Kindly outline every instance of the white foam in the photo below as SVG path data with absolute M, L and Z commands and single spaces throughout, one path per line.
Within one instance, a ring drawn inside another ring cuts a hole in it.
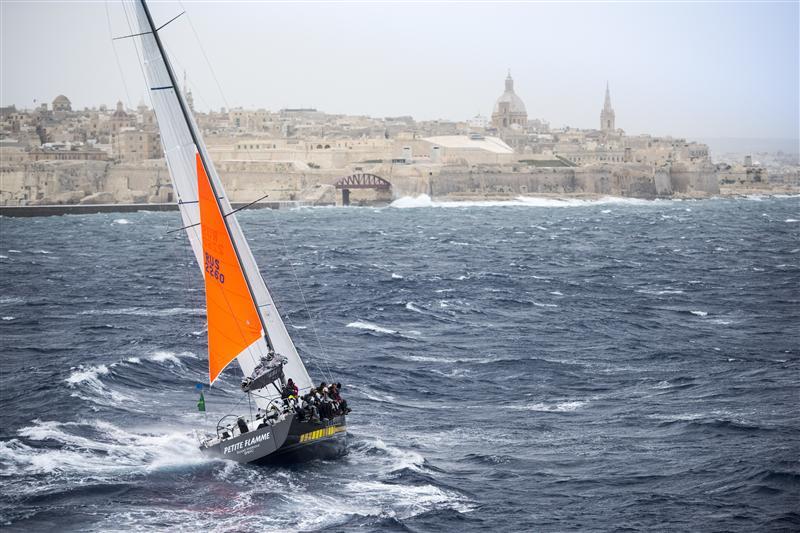
M 671 289 L 661 290 L 648 290 L 638 290 L 635 292 L 643 294 L 660 295 L 682 294 L 685 292 L 682 290 Z
M 94 382 L 101 386 L 102 386 L 98 378 L 101 375 L 106 375 L 110 372 L 107 366 L 102 364 L 97 366 L 83 367 L 82 365 L 75 369 L 65 381 L 71 385 L 76 385 L 85 382 Z
M 132 223 L 128 220 L 123 218 L 124 219 L 116 219 L 112 222 L 115 224 L 124 225 L 130 224 Z
M 299 330 L 303 330 L 307 329 L 307 326 L 300 326 L 292 324 L 290 326 L 294 329 Z
M 540 302 L 533 301 L 533 305 L 539 307 L 546 307 L 551 308 L 558 307 L 558 305 L 556 304 L 538 303 Z
M 784 222 L 789 223 L 793 223 L 798 222 L 798 219 L 789 218 L 784 221 Z
M 154 316 L 159 317 L 181 315 L 205 315 L 205 310 L 196 308 L 183 308 L 183 307 L 163 309 L 146 309 L 138 307 L 132 307 L 130 308 L 122 308 L 102 310 L 88 310 L 80 312 L 81 315 L 122 315 L 145 316 Z
M 708 315 L 708 313 L 704 311 L 698 310 L 691 310 L 690 313 L 697 316 L 704 317 Z
M 356 321 L 357 322 L 352 322 L 346 325 L 346 327 L 361 329 L 372 331 L 380 333 L 392 334 L 396 334 L 397 331 L 385 328 L 379 326 L 368 322 Z
M 185 357 L 194 358 L 198 357 L 192 352 L 186 351 L 178 353 L 169 351 L 156 351 L 150 355 L 149 359 L 156 362 L 167 362 L 178 365 L 182 364 L 180 358 Z
M 17 318 L 13 316 L 3 316 L 2 319 L 4 321 L 9 321 L 14 320 Z
M 530 405 L 518 406 L 512 406 L 513 409 L 547 412 L 570 412 L 575 411 L 586 405 L 588 401 L 565 401 L 567 402 L 549 403 L 551 404 L 541 403 L 535 403 Z
M 34 250 L 33 253 L 43 254 L 48 255 L 46 254 L 51 254 L 52 252 L 45 250 L 41 249 L 39 250 Z
M 405 309 L 415 312 L 424 314 L 426 312 L 421 309 L 413 304 L 413 302 L 409 302 L 405 304 Z
M 598 205 L 620 204 L 637 205 L 664 205 L 672 200 L 648 200 L 629 198 L 613 197 L 609 196 L 591 199 L 569 198 L 552 198 L 519 196 L 511 200 L 461 201 L 435 201 L 425 194 L 414 197 L 406 196 L 392 202 L 389 207 L 398 208 L 423 208 L 427 207 L 448 208 L 493 207 L 580 207 Z
M 21 251 L 19 250 L 13 249 L 9 249 L 8 252 L 11 253 L 21 253 Z
M 0 259 L 8 259 L 8 256 L 0 254 Z
M 51 440 L 60 443 L 59 447 L 31 447 L 16 439 L 0 442 L 0 461 L 16 474 L 43 474 L 62 473 L 84 476 L 88 473 L 98 475 L 106 474 L 133 473 L 170 466 L 207 462 L 199 452 L 196 441 L 187 433 L 138 433 L 126 430 L 103 421 L 62 422 L 34 420 L 32 425 L 19 430 L 19 435 L 35 441 Z M 94 435 L 89 437 L 80 434 Z

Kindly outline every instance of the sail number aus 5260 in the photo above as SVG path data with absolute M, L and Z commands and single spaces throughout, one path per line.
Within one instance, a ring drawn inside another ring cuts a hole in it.
M 218 280 L 219 282 L 224 284 L 225 278 L 224 274 L 219 271 L 220 265 L 219 260 L 215 258 L 211 255 L 205 251 L 205 271 L 212 277 Z

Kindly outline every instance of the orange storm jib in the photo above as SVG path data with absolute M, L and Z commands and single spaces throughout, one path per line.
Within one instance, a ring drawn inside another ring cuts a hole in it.
M 209 381 L 213 383 L 222 370 L 243 351 L 263 335 L 259 315 L 247 285 L 246 279 L 229 234 L 222 214 L 199 154 L 197 154 L 198 193 L 202 238 L 206 302 L 208 323 Z

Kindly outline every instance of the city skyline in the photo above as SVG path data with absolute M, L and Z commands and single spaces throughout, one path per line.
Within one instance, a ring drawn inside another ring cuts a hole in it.
M 798 138 L 798 4 L 704 4 L 694 7 L 690 18 L 685 5 L 594 4 L 590 5 L 505 4 L 493 9 L 483 4 L 391 5 L 385 8 L 369 4 L 236 4 L 223 11 L 218 4 L 186 3 L 187 13 L 168 26 L 164 37 L 178 69 L 187 70 L 197 109 L 314 107 L 329 113 L 380 116 L 412 115 L 419 120 L 465 120 L 477 114 L 489 117 L 509 67 L 531 119 L 542 118 L 555 127 L 597 128 L 606 82 L 610 83 L 618 127 L 630 133 L 702 137 Z M 109 3 L 109 19 L 103 3 L 37 4 L 3 3 L 2 105 L 34 106 L 64 93 L 77 109 L 121 101 L 129 108 L 148 101 L 131 39 L 111 40 L 128 32 L 121 4 Z M 178 2 L 153 5 L 155 19 L 165 21 L 184 10 Z M 669 26 L 684 30 L 678 41 L 662 40 Z M 30 33 L 47 32 L 48 38 L 30 42 Z M 80 19 L 82 34 L 70 23 Z M 564 19 L 568 16 L 572 26 L 567 32 Z M 206 55 L 216 75 L 216 80 L 205 61 Z M 457 20 L 456 29 L 443 28 Z M 90 64 L 94 78 L 85 76 Z M 25 41 L 21 49 L 10 44 Z

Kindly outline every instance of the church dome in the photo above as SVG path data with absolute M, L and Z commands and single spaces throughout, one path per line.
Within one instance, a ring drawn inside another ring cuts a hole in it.
M 128 117 L 128 114 L 124 111 L 124 107 L 122 101 L 118 101 L 116 109 L 114 113 L 112 114 L 113 118 L 123 119 Z
M 52 107 L 54 111 L 71 111 L 71 102 L 67 97 L 62 94 L 58 96 L 54 99 L 52 103 Z
M 509 74 L 505 81 L 505 91 L 497 100 L 495 104 L 493 113 L 498 115 L 506 113 L 513 114 L 527 114 L 526 108 L 524 103 L 518 95 L 514 91 L 513 84 L 513 80 Z

